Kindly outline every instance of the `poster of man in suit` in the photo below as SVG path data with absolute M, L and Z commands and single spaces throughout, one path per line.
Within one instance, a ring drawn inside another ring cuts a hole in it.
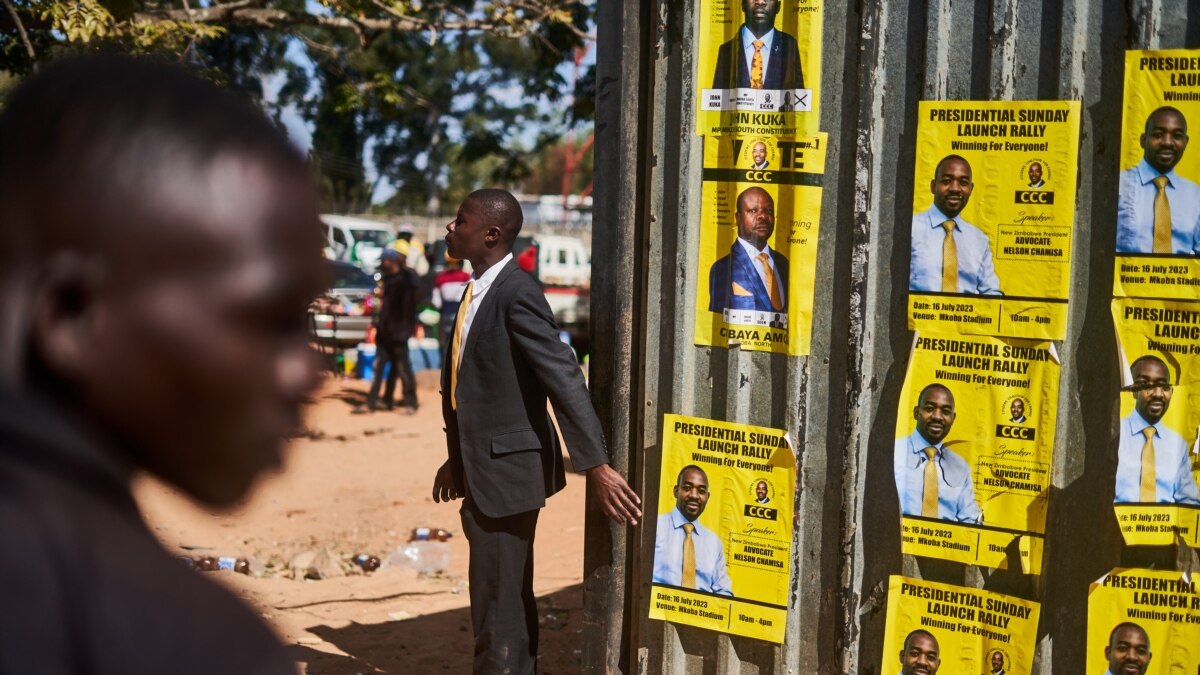
M 696 80 L 702 85 L 698 109 L 700 133 L 708 135 L 745 134 L 759 133 L 776 136 L 812 134 L 817 131 L 816 102 L 820 81 L 822 15 L 824 0 L 703 0 L 700 4 L 700 30 Z M 738 112 L 775 113 L 749 120 Z
M 818 232 L 824 165 L 825 135 L 801 138 L 735 137 L 710 138 L 706 142 L 696 306 L 696 344 L 799 355 L 808 353 L 814 285 L 817 267 Z

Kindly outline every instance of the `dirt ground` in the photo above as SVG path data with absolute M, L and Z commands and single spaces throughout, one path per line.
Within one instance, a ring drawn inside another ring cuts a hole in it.
M 329 378 L 306 415 L 307 434 L 291 443 L 284 470 L 263 480 L 243 505 L 228 513 L 205 512 L 171 489 L 149 478 L 140 479 L 135 491 L 147 522 L 168 549 L 187 555 L 253 556 L 262 576 L 247 576 L 231 572 L 206 572 L 233 590 L 273 626 L 305 672 L 314 675 L 381 673 L 470 672 L 472 640 L 467 589 L 467 542 L 463 539 L 457 505 L 435 504 L 430 496 L 433 475 L 446 456 L 435 370 L 417 373 L 421 408 L 417 413 L 383 412 L 360 416 L 349 413 L 365 396 L 366 382 Z M 539 520 L 535 580 L 541 619 L 540 671 L 551 675 L 580 671 L 584 480 L 569 473 L 567 489 L 549 501 Z M 293 556 L 311 548 L 329 548 L 343 561 L 363 552 L 384 558 L 407 541 L 413 527 L 441 527 L 453 533 L 449 568 L 433 576 L 419 576 L 415 570 L 392 566 L 365 575 L 346 562 L 347 576 L 317 580 L 293 580 L 284 572 Z

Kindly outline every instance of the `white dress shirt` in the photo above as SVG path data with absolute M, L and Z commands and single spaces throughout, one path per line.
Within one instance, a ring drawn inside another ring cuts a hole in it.
M 472 293 L 469 307 L 462 328 L 462 334 L 460 342 L 462 346 L 459 351 L 458 360 L 460 364 L 465 350 L 467 338 L 475 316 L 484 297 L 502 270 L 513 257 L 511 252 L 485 271 L 481 277 L 473 279 L 471 283 Z

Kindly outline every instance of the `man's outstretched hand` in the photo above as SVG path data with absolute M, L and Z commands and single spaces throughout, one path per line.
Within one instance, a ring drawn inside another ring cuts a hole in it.
M 589 488 L 605 515 L 619 524 L 627 524 L 636 526 L 642 514 L 639 508 L 640 499 L 623 477 L 607 464 L 602 464 L 587 470 Z
M 458 499 L 463 496 L 459 492 L 455 486 L 453 471 L 448 460 L 438 470 L 434 482 L 432 495 L 435 502 L 449 502 Z

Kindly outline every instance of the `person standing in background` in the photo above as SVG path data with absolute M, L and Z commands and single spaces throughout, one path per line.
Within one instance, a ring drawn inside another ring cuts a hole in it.
M 398 406 L 414 413 L 418 407 L 415 379 L 409 354 L 408 341 L 414 332 L 420 288 L 420 280 L 416 273 L 407 267 L 406 260 L 396 249 L 388 248 L 381 255 L 380 263 L 382 274 L 382 308 L 378 318 L 373 380 L 366 401 L 352 412 L 359 414 L 382 410 L 392 410 L 396 405 L 394 399 L 397 377 L 401 382 L 404 394 Z M 381 401 L 379 397 L 385 370 L 388 371 Z
M 471 276 L 463 268 L 463 261 L 447 256 L 445 268 L 435 278 L 432 294 L 432 303 L 440 312 L 438 331 L 439 350 L 442 358 L 446 357 L 449 340 L 463 295 Z

